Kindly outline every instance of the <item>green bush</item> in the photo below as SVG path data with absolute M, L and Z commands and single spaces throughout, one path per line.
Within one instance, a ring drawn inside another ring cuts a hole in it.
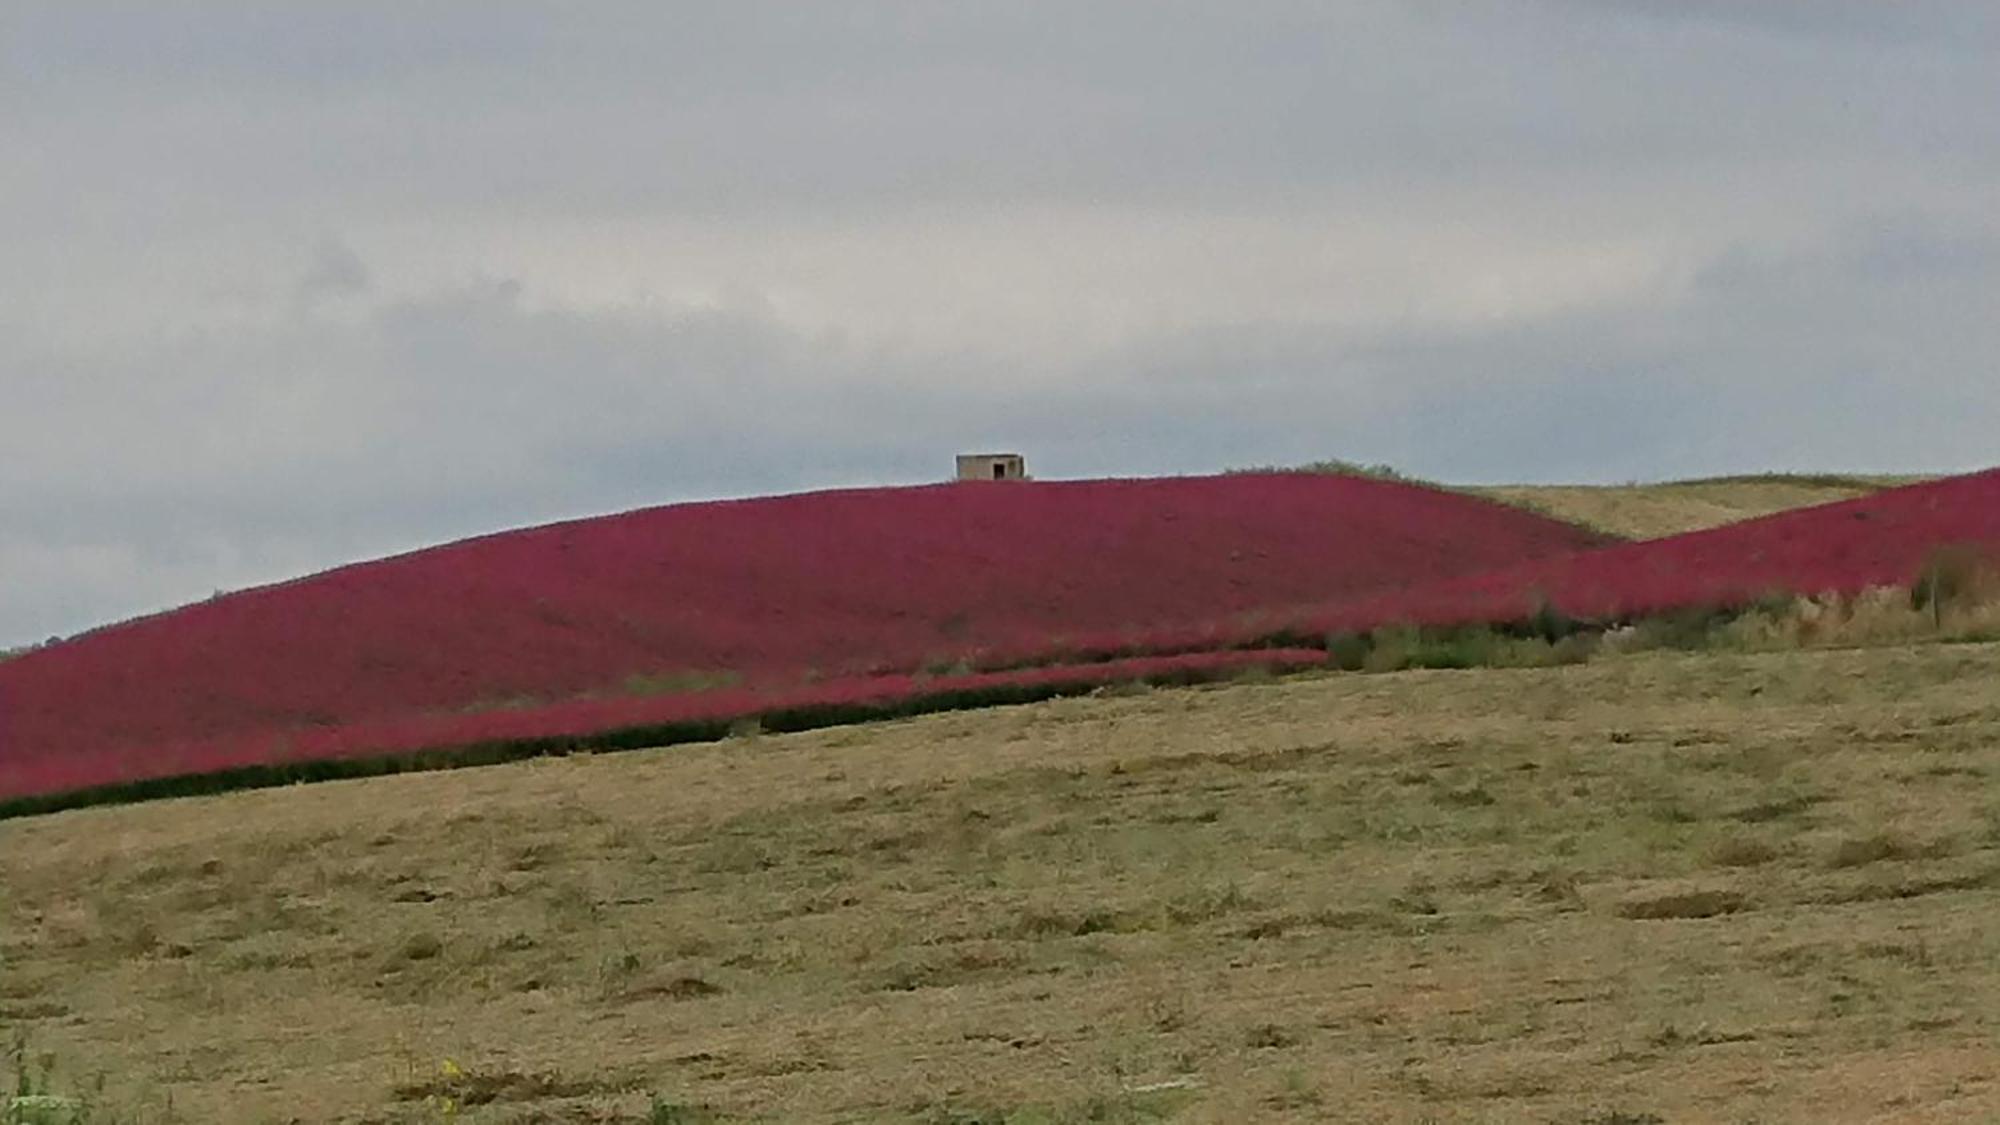
M 1318 460 L 1302 464 L 1286 466 L 1268 465 L 1249 466 L 1227 469 L 1225 475 L 1280 472 L 1290 472 L 1362 477 L 1372 479 L 1412 482 L 1418 480 L 1385 463 L 1359 463 L 1336 458 Z
M 1334 667 L 1344 671 L 1359 671 L 1363 669 L 1372 647 L 1369 636 L 1351 632 L 1329 634 L 1323 643 L 1329 657 L 1329 663 Z

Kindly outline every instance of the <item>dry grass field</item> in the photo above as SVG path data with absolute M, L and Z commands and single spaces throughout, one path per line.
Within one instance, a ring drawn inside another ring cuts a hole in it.
M 1562 668 L 1343 675 L 1125 694 L 702 746 L 230 794 L 0 822 L 0 1035 L 25 1035 L 30 1068 L 53 1062 L 55 1089 L 90 1096 L 94 1121 L 599 1122 L 787 1121 L 1068 1122 L 1341 1120 L 1622 1122 L 2000 1120 L 2000 645 L 1927 645 L 1846 651 L 1623 655 Z
M 1712 527 L 1800 507 L 1850 499 L 1924 478 L 1891 476 L 1771 475 L 1622 485 L 1516 485 L 1468 487 L 1466 491 L 1627 538 L 1649 539 Z

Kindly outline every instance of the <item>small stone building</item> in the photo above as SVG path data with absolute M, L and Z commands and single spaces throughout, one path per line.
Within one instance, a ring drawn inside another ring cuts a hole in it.
M 1022 455 L 1010 453 L 970 453 L 956 456 L 956 479 L 963 481 L 976 480 L 1026 480 L 1025 463 Z

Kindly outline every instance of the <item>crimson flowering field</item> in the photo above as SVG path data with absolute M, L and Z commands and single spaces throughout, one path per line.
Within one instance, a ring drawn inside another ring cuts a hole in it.
M 1438 490 L 1374 480 L 1301 474 L 866 490 L 668 507 L 491 536 L 250 591 L 108 629 L 0 664 L 0 802 L 236 772 L 273 778 L 341 772 L 341 765 L 436 753 L 474 760 L 574 745 L 614 746 L 718 735 L 746 715 L 779 727 L 1043 696 L 1126 680 L 1189 682 L 1253 667 L 1296 668 L 1325 660 L 1307 641 L 1389 625 L 1450 626 L 1520 622 L 1546 610 L 1601 625 L 1682 610 L 1738 607 L 1774 593 L 1845 593 L 1912 582 L 1937 548 L 1964 543 L 2000 554 L 2000 469 L 1650 542 L 1611 544 L 1565 524 Z
M 1651 541 L 1599 546 L 1431 582 L 1306 605 L 1255 624 L 1216 620 L 1194 626 L 1175 624 L 1141 637 L 1107 635 L 1075 639 L 1074 649 L 1132 654 L 1229 649 L 1274 636 L 1301 638 L 1365 631 L 1391 625 L 1438 627 L 1523 623 L 1550 609 L 1576 621 L 1608 625 L 1689 610 L 1729 610 L 1778 594 L 1854 594 L 1873 587 L 1910 587 L 1939 548 L 1965 545 L 2000 560 L 2000 469 L 1892 489 L 1864 497 Z
M 424 714 L 339 726 L 106 748 L 98 751 L 0 760 L 0 795 L 32 810 L 33 799 L 115 785 L 143 791 L 147 783 L 240 771 L 271 780 L 333 776 L 399 766 L 398 757 L 440 752 L 445 760 L 497 760 L 571 748 L 621 748 L 722 736 L 748 716 L 770 730 L 806 729 L 834 722 L 912 714 L 980 704 L 1036 700 L 1120 683 L 1189 684 L 1219 679 L 1250 669 L 1281 671 L 1324 665 L 1324 650 L 1267 648 L 1125 659 L 1098 663 L 943 676 L 899 674 L 861 677 L 784 690 L 729 689 L 700 693 L 579 699 L 537 707 L 456 714 Z
M 1740 608 L 1772 594 L 1854 594 L 1873 587 L 1912 585 L 1939 548 L 1963 545 L 2000 558 L 2000 469 L 1893 489 L 1859 498 L 1648 542 L 1621 544 L 1516 565 L 1405 590 L 1374 593 L 1304 615 L 1302 627 L 1321 632 L 1367 629 L 1391 622 L 1438 626 L 1521 621 L 1545 605 L 1570 618 L 1602 623 L 1624 622 L 1683 610 Z
M 0 799 L 278 763 L 584 735 L 791 708 L 836 707 L 933 693 L 960 678 L 912 680 L 922 670 L 997 668 L 1003 654 L 1063 651 L 1078 636 L 1111 643 L 1210 620 L 1239 632 L 1289 608 L 1475 572 L 1597 545 L 1599 538 L 1566 524 L 1441 490 L 1353 477 L 1276 473 L 1202 478 L 956 485 L 847 491 L 664 507 L 489 536 L 240 593 L 106 629 L 0 664 Z M 965 691 L 1040 690 L 1058 670 L 993 672 Z M 1172 675 L 1296 657 L 1265 653 L 1191 660 Z

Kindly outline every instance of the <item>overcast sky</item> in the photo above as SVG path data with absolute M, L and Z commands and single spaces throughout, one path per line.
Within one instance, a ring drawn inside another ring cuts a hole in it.
M 1016 448 L 1042 477 L 1160 474 L 1344 456 L 1454 480 L 1614 480 L 1771 469 L 1961 470 L 2000 462 L 2000 6 L 1981 0 L 1383 0 L 1379 3 L 992 2 L 240 3 L 0 2 L 0 647 L 468 533 L 673 500 L 940 477 L 963 448 Z

